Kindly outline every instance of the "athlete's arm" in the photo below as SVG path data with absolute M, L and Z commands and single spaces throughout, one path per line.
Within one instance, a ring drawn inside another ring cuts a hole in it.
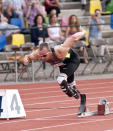
M 39 49 L 36 50 L 31 53 L 27 55 L 26 54 L 23 60 L 24 65 L 28 65 L 32 60 L 36 60 L 39 59 L 38 50 Z
M 67 38 L 62 45 L 64 47 L 72 48 L 75 43 L 82 38 L 85 37 L 86 31 L 82 29 L 81 28 L 80 32 L 78 32 Z

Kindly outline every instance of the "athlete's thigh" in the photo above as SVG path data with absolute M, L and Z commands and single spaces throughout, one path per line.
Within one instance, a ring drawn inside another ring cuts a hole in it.
M 74 72 L 72 75 L 67 78 L 67 82 L 70 83 L 72 83 L 74 80 Z
M 65 73 L 68 77 L 72 75 L 78 67 L 78 64 L 74 63 L 69 63 L 65 65 L 59 67 L 60 69 L 60 73 Z

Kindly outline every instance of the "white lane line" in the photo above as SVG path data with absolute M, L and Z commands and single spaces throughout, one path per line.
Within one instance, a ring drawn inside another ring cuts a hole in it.
M 28 90 L 37 89 L 35 90 L 40 89 L 47 89 L 51 88 L 49 89 L 59 87 L 59 85 L 53 86 L 49 87 L 51 86 L 47 86 L 45 85 L 42 87 L 38 87 L 38 84 L 36 82 L 36 86 L 34 85 L 36 87 L 37 85 L 37 88 L 31 87 L 32 88 L 26 88 L 28 89 L 24 88 L 26 89 L 22 88 L 19 90 Z M 102 85 L 111 83 L 112 85 L 113 82 L 102 82 L 96 83 L 90 82 L 92 83 L 82 84 L 77 84 L 77 86 L 82 86 L 95 85 Z M 26 84 L 25 86 L 27 86 Z M 52 82 L 52 84 L 53 84 L 53 83 Z
M 36 96 L 38 97 L 28 98 L 22 98 L 23 101 L 26 102 L 24 101 L 35 100 L 45 99 L 52 98 L 61 98 L 59 97 L 64 98 L 66 95 L 65 94 L 63 95 L 58 95 L 60 96 L 57 95 L 44 97 L 40 97 Z M 93 98 L 91 96 L 91 98 L 88 97 L 87 99 L 92 99 L 101 98 L 103 97 L 99 97 Z M 111 99 L 113 96 L 113 95 L 111 96 L 104 96 L 108 98 L 110 97 Z
M 76 123 L 72 122 L 74 123 L 63 124 L 59 125 L 61 124 L 54 126 L 47 126 L 39 128 L 35 128 L 24 130 L 20 130 L 23 131 L 34 131 L 46 129 L 54 128 L 67 126 L 76 125 L 84 124 L 91 123 L 100 122 L 104 121 L 108 121 L 113 120 L 113 118 L 109 118 L 111 119 L 97 119 L 83 122 L 74 122 Z
M 62 92 L 60 91 L 46 91 L 44 92 L 40 92 L 30 93 L 26 93 L 22 94 L 21 92 L 21 96 L 31 95 L 40 94 L 46 94 L 51 93 Z
M 70 109 L 74 108 L 72 109 L 77 108 L 80 106 L 76 105 L 78 106 L 65 106 L 67 107 L 64 106 L 60 107 L 56 108 L 58 107 L 54 108 L 56 107 L 52 108 L 40 108 L 42 109 L 38 108 L 40 109 L 36 108 L 35 110 L 27 111 L 25 112 L 31 112 L 29 113 L 34 112 L 47 111 L 49 111 L 61 109 Z M 91 105 L 90 104 L 90 106 L 91 106 Z
M 58 85 L 54 86 L 51 85 L 51 87 L 49 86 L 45 86 L 47 85 L 40 87 L 39 88 L 37 84 L 35 87 L 37 86 L 37 88 L 32 87 L 27 89 L 26 88 L 24 89 L 25 88 L 19 89 L 20 91 L 27 90 L 39 90 L 52 89 L 60 87 Z
M 34 119 L 30 119 L 28 120 L 32 120 Z
M 63 97 L 67 96 L 65 94 L 63 95 L 59 95 L 49 96 L 45 97 L 47 96 L 43 97 L 39 97 L 37 96 L 38 97 L 28 98 L 22 98 L 23 101 L 36 100 L 44 99 L 51 98 Z
M 111 130 L 103 130 L 106 131 L 113 131 L 113 129 L 109 129 Z
M 41 94 L 56 93 L 60 92 L 62 91 L 46 91 L 44 92 L 40 92 L 30 93 L 26 93 L 22 94 L 21 92 L 21 96 L 29 95 L 33 95 L 38 94 L 36 95 Z M 103 91 L 103 93 L 106 92 L 113 92 L 113 90 L 109 91 Z M 95 94 L 96 92 L 92 93 L 85 93 L 88 94 Z M 89 90 L 87 89 L 81 89 L 84 90 Z M 102 91 L 98 92 L 96 93 L 102 93 L 100 92 Z M 109 88 L 109 87 L 108 86 L 108 88 Z M 112 86 L 112 88 L 113 88 L 113 87 Z
M 0 124 L 4 124 L 16 122 L 21 122 L 35 120 L 41 120 L 42 119 L 42 120 L 46 118 L 35 118 L 37 119 L 31 119 L 23 120 L 13 121 L 9 122 L 1 123 Z M 45 117 L 48 118 L 59 117 L 64 116 L 64 115 L 59 115 L 61 116 L 57 116 Z M 72 107 L 59 107 L 62 108 L 75 108 L 75 106 L 70 106 Z M 56 109 L 54 108 L 52 109 L 45 109 L 43 110 L 47 110 L 45 111 L 50 110 Z M 88 104 L 94 106 L 94 103 L 93 104 Z M 38 111 L 43 111 L 41 110 L 37 110 Z M 68 116 L 68 114 L 65 115 L 66 116 Z M 95 103 L 95 104 L 99 104 L 97 103 Z M 34 111 L 34 110 L 32 111 L 33 113 Z M 74 115 L 77 113 L 73 114 Z M 77 107 L 77 106 L 76 105 L 76 107 Z M 29 112 L 29 111 L 28 110 L 28 112 Z M 70 115 L 70 114 L 69 113 L 69 115 Z M 71 113 L 71 115 L 72 115 L 72 114 Z M 77 118 L 77 120 L 78 120 L 78 119 Z M 35 110 L 35 111 L 36 111 L 36 110 Z
M 70 100 L 66 99 L 68 100 L 59 101 L 55 101 L 43 102 L 36 103 L 28 104 L 23 104 L 26 105 L 35 105 L 40 104 L 41 105 L 53 103 L 58 103 L 69 102 L 73 100 Z
M 107 130 L 103 130 L 106 131 L 113 131 L 113 129 L 109 129 Z
M 5 124 L 9 124 L 13 123 L 24 122 L 28 121 L 37 120 L 44 119 L 40 117 L 41 118 L 37 117 L 39 118 L 28 119 L 20 120 L 15 121 L 15 120 L 5 122 L 1 122 L 0 125 Z M 76 115 L 76 113 L 72 113 L 74 114 L 68 114 L 55 116 L 49 117 L 47 118 L 52 118 L 57 117 L 55 118 L 60 117 L 73 115 Z M 45 117 L 44 116 L 44 118 L 45 118 Z
M 80 88 L 78 84 L 77 87 L 79 87 L 80 90 L 84 90 L 87 89 L 85 90 L 89 89 L 89 90 L 103 88 L 113 88 L 113 86 L 106 87 L 100 86 L 102 87 L 98 87 L 90 88 L 91 87 L 87 88 Z M 48 89 L 52 89 L 59 88 L 60 90 L 59 84 L 58 86 L 46 87 L 46 91 Z M 31 91 L 32 90 L 39 90 L 40 89 L 45 90 L 45 87 L 37 88 L 39 87 L 35 88 L 30 88 Z M 20 91 L 23 90 L 29 90 L 29 89 L 19 89 Z M 82 85 L 85 86 L 87 85 Z M 92 83 L 91 85 L 93 85 Z
M 52 119 L 55 120 L 63 120 L 61 119 L 55 119 L 55 118 L 65 117 L 74 115 L 76 117 L 77 113 L 71 113 L 73 114 L 69 114 L 59 115 L 46 117 L 41 117 L 30 119 L 26 119 L 22 120 L 24 119 L 20 120 L 18 119 L 17 121 L 13 120 L 11 121 L 1 122 L 0 125 L 7 124 L 17 123 L 22 122 L 32 121 L 37 120 L 52 120 Z M 85 118 L 87 119 L 78 118 L 74 118 L 76 119 L 67 119 L 70 120 L 94 120 L 94 117 L 93 119 Z M 54 118 L 54 119 L 53 119 L 53 118 Z
M 40 112 L 40 111 L 51 111 L 51 110 L 56 110 L 56 109 L 69 109 L 69 108 L 78 108 L 79 107 L 79 105 L 76 105 L 76 106 L 66 106 L 66 107 L 59 107 L 59 108 L 49 108 L 49 109 L 37 109 L 37 110 L 33 110 L 33 111 L 26 111 L 26 112 Z M 27 119 L 27 120 L 18 120 L 18 121 L 13 121 L 13 122 L 29 121 L 29 120 L 34 120 L 34 119 Z M 94 105 L 97 105 L 98 103 L 89 104 L 87 105 L 88 107 L 90 106 L 90 107 L 93 107 Z M 59 116 L 51 116 L 51 119 L 52 117 L 61 117 L 62 115 Z M 12 123 L 12 122 L 5 122 L 5 123 Z M 68 114 L 65 115 L 65 116 L 68 116 Z M 93 98 L 90 98 L 90 99 L 93 99 Z M 94 98 L 95 100 L 96 98 Z M 50 117 L 48 117 L 49 119 Z M 0 124 L 2 124 L 1 122 Z M 74 113 L 77 114 L 77 113 Z M 98 98 L 98 97 L 97 97 Z M 71 101 L 71 100 L 70 101 Z M 112 102 L 113 103 L 113 102 Z M 72 114 L 71 114 L 72 115 Z M 46 118 L 47 118 L 47 117 Z M 37 118 L 36 118 L 37 119 Z M 41 118 L 40 118 L 41 119 Z M 3 123 L 4 124 L 4 123 Z
M 47 111 L 53 110 L 64 109 L 70 109 L 74 108 L 72 109 L 76 108 L 74 109 L 79 108 L 79 105 L 74 106 L 70 105 L 72 106 L 65 106 L 59 107 L 55 107 L 51 108 L 53 107 L 49 108 L 45 108 L 41 107 L 43 108 L 37 108 L 39 107 L 35 108 L 31 107 L 33 108 L 24 108 L 27 109 L 32 109 L 34 110 L 26 111 L 27 112 L 31 112 L 29 113 L 34 112 Z M 98 104 L 99 103 L 94 103 L 92 104 L 87 104 L 88 109 L 92 107 L 95 107 L 95 104 L 97 106 Z M 112 104 L 113 102 L 109 102 L 109 104 Z M 113 109 L 112 110 L 113 112 Z M 97 108 L 97 107 L 96 107 L 96 108 Z
M 54 118 L 65 117 L 69 116 L 73 116 L 74 115 L 76 117 L 77 113 L 73 113 L 73 114 L 67 114 L 54 116 L 48 117 L 41 117 L 30 119 L 19 120 L 15 121 L 15 120 L 5 122 L 1 122 L 0 125 L 7 124 L 17 123 L 22 122 L 30 121 L 34 121 L 47 120 L 51 120 Z M 76 119 L 67 119 L 70 120 L 82 120 L 79 118 L 74 118 Z M 94 120 L 94 119 L 95 118 L 91 119 L 86 118 L 86 119 L 84 117 L 84 120 Z M 62 120 L 64 119 L 60 119 L 58 120 Z M 53 119 L 55 120 L 57 120 L 57 119 Z M 65 118 L 65 120 L 66 120 L 66 119 Z
M 28 104 L 23 104 L 26 105 L 33 105 L 42 104 L 40 105 L 45 104 L 54 103 L 63 102 L 67 101 L 66 102 L 68 101 L 73 101 L 71 100 L 70 100 L 66 99 L 68 100 L 58 101 L 51 101 L 47 102 L 49 101 L 45 102 L 41 102 L 37 103 L 36 101 L 36 103 Z M 111 92 L 113 92 L 113 91 L 106 91 L 102 92 L 94 92 L 89 94 L 101 94 Z M 87 94 L 89 93 L 84 93 Z M 105 97 L 106 97 L 106 96 L 105 95 Z

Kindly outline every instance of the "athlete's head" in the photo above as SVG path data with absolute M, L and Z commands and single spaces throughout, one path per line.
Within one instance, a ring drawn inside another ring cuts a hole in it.
M 39 55 L 43 61 L 47 61 L 49 58 L 50 48 L 48 44 L 48 43 L 43 42 L 43 44 L 42 42 L 39 46 Z

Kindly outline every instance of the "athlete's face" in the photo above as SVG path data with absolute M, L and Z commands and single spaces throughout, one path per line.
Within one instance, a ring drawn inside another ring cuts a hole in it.
M 49 55 L 50 51 L 45 47 L 40 51 L 39 49 L 39 55 L 41 60 L 46 61 L 49 59 Z

